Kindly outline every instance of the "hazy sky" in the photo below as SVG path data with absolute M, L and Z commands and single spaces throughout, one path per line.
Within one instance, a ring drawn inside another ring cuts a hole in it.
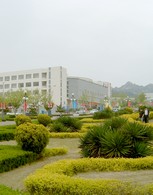
M 119 87 L 129 81 L 139 85 L 146 85 L 153 82 L 153 0 L 0 0 L 0 70 L 1 72 L 41 68 L 52 66 L 62 66 L 66 68 L 69 76 L 78 76 L 90 78 L 96 81 L 104 81 L 111 82 L 113 87 Z

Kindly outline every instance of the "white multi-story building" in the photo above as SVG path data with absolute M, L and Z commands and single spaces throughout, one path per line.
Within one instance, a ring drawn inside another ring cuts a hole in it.
M 64 68 L 60 66 L 56 67 L 52 67 L 40 69 L 26 70 L 19 71 L 7 72 L 0 73 L 0 93 L 4 93 L 8 91 L 15 91 L 19 89 L 30 91 L 39 90 L 40 93 L 46 93 L 52 97 L 52 101 L 53 101 L 55 105 L 61 105 L 64 107 L 66 106 L 67 98 L 67 70 Z
M 60 105 L 65 108 L 71 107 L 72 101 L 72 93 L 78 103 L 80 99 L 85 98 L 90 104 L 90 106 L 95 105 L 100 105 L 104 98 L 107 98 L 109 102 L 111 95 L 111 84 L 107 82 L 101 82 L 103 81 L 96 82 L 91 79 L 79 77 L 67 77 L 67 70 L 61 66 L 56 67 L 51 67 L 39 69 L 26 70 L 18 71 L 6 72 L 0 73 L 0 93 L 4 95 L 5 92 L 10 91 L 15 91 L 20 89 L 32 92 L 39 89 L 40 94 L 46 94 L 51 96 L 54 104 L 58 106 Z M 82 104 L 78 104 L 79 107 Z

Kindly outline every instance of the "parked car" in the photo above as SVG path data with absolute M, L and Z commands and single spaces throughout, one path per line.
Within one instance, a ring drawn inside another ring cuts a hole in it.
M 112 111 L 117 112 L 120 110 L 117 108 L 113 108 Z
M 91 109 L 93 110 L 90 110 L 90 114 L 93 114 L 99 111 L 100 110 L 95 109 Z
M 87 112 L 84 110 L 80 110 L 76 111 L 76 114 L 85 114 Z

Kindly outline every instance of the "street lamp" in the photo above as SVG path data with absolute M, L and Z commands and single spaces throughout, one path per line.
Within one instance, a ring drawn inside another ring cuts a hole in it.
M 108 99 L 106 95 L 104 98 L 104 105 L 106 109 L 109 105 L 108 102 Z
M 75 93 L 72 93 L 71 99 L 72 105 L 72 107 L 75 111 L 76 107 L 76 100 L 74 94 Z
M 126 99 L 125 99 L 127 103 L 127 107 L 131 107 L 131 101 L 128 95 Z
M 26 114 L 27 108 L 27 101 L 28 99 L 27 94 L 27 90 L 26 92 L 25 90 L 23 99 L 24 101 L 24 107 L 23 105 L 24 110 L 24 114 Z

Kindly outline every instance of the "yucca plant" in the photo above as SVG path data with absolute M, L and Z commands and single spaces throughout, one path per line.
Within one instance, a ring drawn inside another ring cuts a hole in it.
M 69 131 L 74 132 L 80 130 L 82 126 L 82 123 L 79 119 L 65 116 L 61 117 L 56 120 L 57 122 L 62 124 L 66 127 L 69 128 Z
M 121 128 L 127 123 L 127 119 L 126 118 L 118 117 L 114 117 L 110 119 L 109 118 L 106 122 L 105 120 L 104 127 L 109 128 L 113 130 L 115 130 L 116 128 L 116 130 Z
M 81 138 L 80 145 L 81 150 L 84 157 L 103 157 L 107 158 L 118 157 L 126 157 L 131 158 L 144 157 L 153 153 L 152 145 L 153 135 L 153 127 L 151 126 L 147 126 L 138 122 L 129 122 L 125 119 L 118 117 L 115 118 L 111 118 L 113 119 L 106 121 L 103 125 L 99 126 L 95 126 L 91 129 Z
M 146 142 L 153 139 L 153 127 L 149 126 L 147 126 L 143 124 L 136 122 L 128 122 L 124 127 L 124 131 L 129 138 L 130 136 L 130 138 L 132 142 L 137 141 L 142 141 Z
M 105 134 L 107 132 L 107 128 L 106 130 L 103 126 L 97 126 L 90 128 L 90 129 L 84 136 L 80 138 L 80 146 L 79 146 L 81 149 L 82 155 L 85 157 L 100 157 L 102 156 L 102 152 L 101 139 Z
M 129 153 L 130 153 L 131 145 L 129 144 L 130 140 L 126 137 L 126 135 L 119 131 L 107 131 L 104 136 L 101 138 L 101 142 L 103 157 L 109 158 L 118 157 L 128 157 Z
M 143 157 L 148 156 L 153 154 L 152 148 L 147 145 L 149 144 L 142 142 L 140 142 L 136 141 L 133 145 L 132 149 L 131 147 L 130 157 L 135 158 Z

